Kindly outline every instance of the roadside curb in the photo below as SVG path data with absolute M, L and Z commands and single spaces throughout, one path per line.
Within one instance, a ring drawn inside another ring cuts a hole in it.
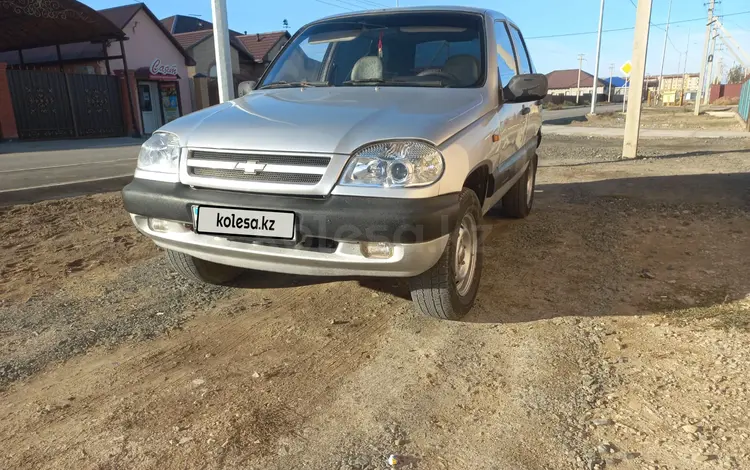
M 703 138 L 707 139 L 724 138 L 750 138 L 750 133 L 742 131 L 721 131 L 687 130 L 640 129 L 640 138 L 651 139 L 678 138 Z M 623 138 L 624 134 L 624 129 L 620 128 L 575 127 L 574 126 L 546 124 L 542 126 L 542 133 L 549 135 L 614 138 Z
M 4 190 L 0 191 L 0 207 L 18 204 L 28 204 L 47 200 L 60 199 L 92 194 L 116 191 L 119 191 L 133 179 L 132 175 L 119 176 L 54 184 L 27 188 Z

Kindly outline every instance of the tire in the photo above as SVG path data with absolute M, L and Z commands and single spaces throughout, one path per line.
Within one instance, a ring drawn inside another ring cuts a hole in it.
M 244 270 L 241 268 L 219 264 L 203 260 L 181 252 L 170 250 L 166 250 L 168 260 L 172 268 L 184 277 L 190 280 L 205 283 L 219 285 L 225 284 L 237 278 Z
M 529 215 L 533 206 L 537 161 L 538 159 L 536 155 L 530 161 L 527 169 L 524 174 L 502 198 L 502 207 L 501 211 L 504 216 L 515 218 L 524 218 Z
M 425 315 L 440 319 L 457 320 L 467 313 L 473 306 L 478 290 L 481 275 L 483 256 L 481 225 L 481 207 L 477 196 L 472 190 L 464 188 L 459 197 L 460 209 L 456 226 L 450 236 L 447 246 L 437 263 L 427 271 L 410 279 L 411 297 L 418 310 Z M 473 254 L 473 268 L 470 259 L 462 283 L 456 275 L 457 270 L 467 265 L 466 257 L 460 267 L 456 261 L 459 253 L 466 253 L 466 249 Z M 476 249 L 469 249 L 461 240 L 471 242 Z M 474 236 L 469 240 L 461 237 Z M 470 222 L 473 221 L 473 230 Z

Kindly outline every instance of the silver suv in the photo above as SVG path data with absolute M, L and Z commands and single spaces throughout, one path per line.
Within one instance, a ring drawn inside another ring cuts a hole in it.
M 258 82 L 240 84 L 242 97 L 183 117 L 157 130 L 141 149 L 134 180 L 123 191 L 124 204 L 137 228 L 166 250 L 173 267 L 187 277 L 210 283 L 228 283 L 245 269 L 320 276 L 385 276 L 409 278 L 414 302 L 425 315 L 456 320 L 471 308 L 478 291 L 483 259 L 482 215 L 498 204 L 508 217 L 526 217 L 532 208 L 541 122 L 540 101 L 547 93 L 546 77 L 536 73 L 521 33 L 511 20 L 496 12 L 470 8 L 429 7 L 342 14 L 308 24 L 293 36 Z

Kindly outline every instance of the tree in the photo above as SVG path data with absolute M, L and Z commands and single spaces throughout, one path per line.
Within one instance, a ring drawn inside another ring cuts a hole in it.
M 728 79 L 727 82 L 731 84 L 736 83 L 742 83 L 745 77 L 744 70 L 742 66 L 737 64 L 730 68 L 728 75 Z

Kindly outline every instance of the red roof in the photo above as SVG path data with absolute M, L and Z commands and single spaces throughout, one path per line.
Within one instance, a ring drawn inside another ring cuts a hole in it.
M 547 74 L 549 89 L 567 89 L 577 87 L 578 74 L 579 70 L 577 69 L 569 69 L 567 70 L 557 70 Z M 593 75 L 581 70 L 581 87 L 593 87 Z M 598 81 L 599 86 L 606 86 L 605 82 L 600 78 Z
M 254 57 L 257 62 L 264 62 L 268 60 L 267 53 L 283 38 L 289 38 L 289 33 L 286 31 L 276 31 L 270 32 L 236 36 L 239 39 L 248 52 Z
M 200 42 L 209 36 L 213 34 L 213 30 L 209 29 L 204 30 L 177 34 L 172 34 L 177 41 L 183 48 L 187 49 Z

